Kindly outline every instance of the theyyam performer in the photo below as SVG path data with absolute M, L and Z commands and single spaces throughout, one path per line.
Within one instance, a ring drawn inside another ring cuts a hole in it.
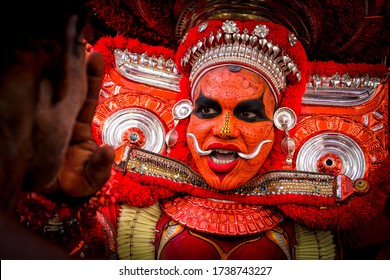
M 175 54 L 164 48 L 144 45 L 135 40 L 119 37 L 102 39 L 94 48 L 105 54 L 111 78 L 118 73 L 142 84 L 154 74 L 161 83 L 148 83 L 166 89 L 178 86 L 174 102 L 148 101 L 147 85 L 143 88 L 145 95 L 139 94 L 137 101 L 129 98 L 124 102 L 126 94 L 135 94 L 130 90 L 121 97 L 122 83 L 109 81 L 103 89 L 105 96 L 101 102 L 101 115 L 97 114 L 97 138 L 109 143 L 107 121 L 113 124 L 112 114 L 104 120 L 102 111 L 107 110 L 108 100 L 121 100 L 122 107 L 133 105 L 133 116 L 140 121 L 121 133 L 112 183 L 118 194 L 116 206 L 104 210 L 92 241 L 97 245 L 100 239 L 106 240 L 106 255 L 127 259 L 343 259 L 343 249 L 355 246 L 348 243 L 355 235 L 353 229 L 381 215 L 384 210 L 387 196 L 386 185 L 380 175 L 380 166 L 386 170 L 386 133 L 376 133 L 365 120 L 375 114 L 383 124 L 388 122 L 386 111 L 388 84 L 380 80 L 386 70 L 383 66 L 309 62 L 302 45 L 293 33 L 281 25 L 270 22 L 226 20 L 207 20 L 189 30 L 182 39 Z M 322 88 L 351 97 L 358 92 L 372 92 L 369 100 L 357 109 L 364 113 L 361 121 L 351 114 L 353 105 L 334 106 L 332 97 L 320 94 Z M 168 107 L 172 111 L 164 137 L 153 137 L 141 119 L 152 111 L 151 119 L 163 117 Z M 335 108 L 337 113 L 326 111 L 328 105 Z M 374 150 L 369 142 L 375 142 L 379 148 Z M 176 66 L 172 68 L 172 59 L 176 59 Z M 152 105 L 158 109 L 148 110 Z
M 294 33 L 281 25 L 268 21 L 210 20 L 194 25 L 182 38 L 176 51 L 162 47 L 152 46 L 122 36 L 101 38 L 93 47 L 105 57 L 105 77 L 93 126 L 96 138 L 101 144 L 115 146 L 116 155 L 108 190 L 100 200 L 92 200 L 95 206 L 99 202 L 103 207 L 94 207 L 84 218 L 86 233 L 73 237 L 67 247 L 69 253 L 102 259 L 346 259 L 351 251 L 371 245 L 378 249 L 376 258 L 385 258 L 388 244 L 389 219 L 385 213 L 389 190 L 386 178 L 389 169 L 388 150 L 388 82 L 385 78 L 386 67 L 378 65 L 309 61 L 303 46 Z M 69 230 L 52 211 L 40 230 L 55 239 L 68 240 L 66 235 L 75 231 Z M 23 221 L 31 223 L 22 207 L 19 214 Z M 20 204 L 32 203 L 30 196 Z

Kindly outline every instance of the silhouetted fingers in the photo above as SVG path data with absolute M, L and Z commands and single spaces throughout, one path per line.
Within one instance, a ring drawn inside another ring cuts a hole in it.
M 98 102 L 99 92 L 101 88 L 102 79 L 104 68 L 103 58 L 101 54 L 95 51 L 90 53 L 87 59 L 87 87 L 88 85 L 87 93 L 87 97 L 79 114 L 77 120 L 84 123 L 91 123 L 95 113 L 96 107 Z
M 85 167 L 85 175 L 87 180 L 90 184 L 92 188 L 91 189 L 92 193 L 100 188 L 107 182 L 111 175 L 112 166 L 115 156 L 115 152 L 113 148 L 109 146 L 105 146 L 103 147 L 99 147 L 91 157 Z

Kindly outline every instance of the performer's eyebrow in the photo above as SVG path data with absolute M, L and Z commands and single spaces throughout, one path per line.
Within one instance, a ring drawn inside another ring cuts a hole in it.
M 242 102 L 238 103 L 234 110 L 234 113 L 238 115 L 241 113 L 248 112 L 252 112 L 257 114 L 256 118 L 251 118 L 250 121 L 254 121 L 269 120 L 269 119 L 266 114 L 265 107 L 263 100 L 264 96 L 264 92 L 259 98 L 242 101 Z
M 248 111 L 265 112 L 265 108 L 262 97 L 259 97 L 259 98 L 242 101 L 243 102 L 238 103 L 236 107 L 235 106 L 235 110 L 242 110 L 244 109 Z
M 216 108 L 220 108 L 220 104 L 215 100 L 211 98 L 207 97 L 203 94 L 202 89 L 201 89 L 198 97 L 195 104 L 196 104 L 196 108 L 200 107 L 204 108 L 205 107 Z

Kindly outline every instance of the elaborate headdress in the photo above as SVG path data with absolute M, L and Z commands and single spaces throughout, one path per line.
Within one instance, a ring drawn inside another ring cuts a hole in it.
M 273 93 L 278 107 L 289 107 L 288 112 L 292 112 L 294 118 L 299 115 L 302 97 L 306 87 L 308 65 L 305 50 L 293 32 L 281 25 L 265 21 L 207 20 L 187 31 L 182 39 L 176 54 L 176 63 L 179 71 L 182 75 L 180 87 L 181 91 L 176 97 L 177 104 L 174 108 L 173 115 L 182 120 L 190 114 L 179 114 L 192 98 L 192 91 L 200 77 L 209 70 L 222 65 L 236 64 L 258 73 L 267 82 Z M 179 139 L 171 153 L 172 156 L 184 161 L 194 167 L 189 156 L 184 156 L 186 120 L 184 120 L 173 128 L 179 132 Z M 281 165 L 274 166 L 274 170 L 283 166 L 285 156 L 278 145 L 272 152 L 273 157 L 269 162 L 277 162 Z M 281 141 L 282 133 L 278 133 L 276 141 Z M 262 171 L 270 168 L 264 167 Z
M 184 37 L 176 54 L 178 67 L 183 74 L 189 78 L 192 87 L 197 81 L 207 71 L 220 65 L 237 64 L 243 67 L 248 68 L 256 72 L 266 80 L 272 90 L 279 105 L 280 105 L 283 94 L 289 90 L 289 85 L 301 82 L 306 72 L 306 54 L 301 44 L 293 33 L 282 26 L 274 23 L 268 22 L 250 21 L 244 22 L 229 20 L 224 21 L 214 20 L 208 20 L 190 30 Z

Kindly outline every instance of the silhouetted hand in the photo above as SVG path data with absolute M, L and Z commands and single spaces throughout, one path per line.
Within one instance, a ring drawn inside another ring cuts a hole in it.
M 100 91 L 103 72 L 103 58 L 99 52 L 91 52 L 87 59 L 87 68 L 88 88 L 87 97 L 77 118 L 69 146 L 55 186 L 56 190 L 74 197 L 85 197 L 93 194 L 101 188 L 110 177 L 112 164 L 115 156 L 114 150 L 110 146 L 99 147 L 92 135 L 91 123 L 93 118 L 98 101 L 99 91 Z

